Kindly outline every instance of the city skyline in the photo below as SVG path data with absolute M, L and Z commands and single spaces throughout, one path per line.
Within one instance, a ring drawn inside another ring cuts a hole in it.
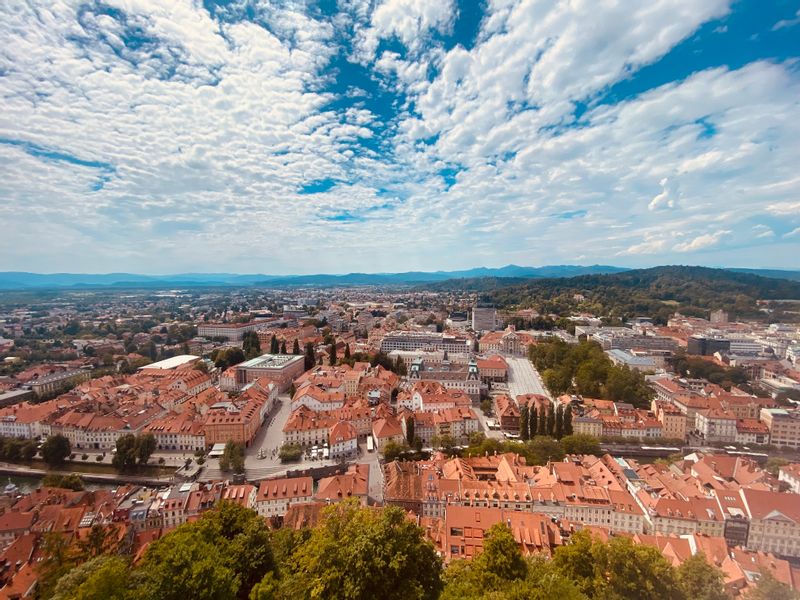
M 396 0 L 287 3 L 241 2 L 138 2 L 38 2 L 0 9 L 4 50 L 0 58 L 0 162 L 4 176 L 0 182 L 0 271 L 157 274 L 207 272 L 290 274 L 453 270 L 507 265 L 604 264 L 636 268 L 667 264 L 793 269 L 800 254 L 799 102 L 800 13 L 795 2 L 665 0 L 649 3 L 480 2 Z

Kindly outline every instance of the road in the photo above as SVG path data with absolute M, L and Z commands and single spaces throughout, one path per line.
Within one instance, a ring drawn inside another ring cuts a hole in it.
M 509 366 L 509 376 L 508 385 L 510 394 L 514 399 L 519 395 L 531 393 L 544 395 L 550 398 L 550 394 L 546 390 L 539 374 L 531 363 L 527 358 L 505 356 Z

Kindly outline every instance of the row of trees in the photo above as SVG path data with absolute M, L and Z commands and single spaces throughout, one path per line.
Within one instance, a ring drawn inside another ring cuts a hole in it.
M 572 434 L 563 436 L 560 440 L 547 436 L 536 435 L 526 441 L 501 440 L 486 437 L 478 431 L 470 436 L 470 444 L 463 454 L 470 456 L 481 456 L 512 452 L 524 457 L 528 465 L 542 465 L 550 461 L 560 461 L 568 454 L 585 454 L 600 455 L 601 451 L 599 441 L 594 437 L 584 434 Z
M 503 522 L 489 528 L 484 538 L 482 553 L 470 561 L 455 560 L 446 568 L 422 529 L 407 517 L 401 508 L 367 509 L 350 500 L 324 508 L 322 523 L 311 529 L 280 529 L 271 531 L 253 511 L 225 501 L 193 523 L 187 523 L 152 543 L 135 567 L 117 537 L 93 530 L 75 547 L 68 547 L 58 534 L 46 534 L 47 559 L 39 564 L 40 585 L 37 596 L 65 600 L 150 600 L 220 600 L 224 599 L 277 600 L 371 599 L 400 600 L 550 600 L 626 599 L 649 600 L 724 600 L 723 574 L 698 554 L 675 569 L 655 548 L 635 544 L 627 537 L 618 537 L 606 544 L 583 532 L 573 534 L 569 544 L 556 549 L 552 561 L 541 557 L 524 557 L 510 529 Z M 797 596 L 787 587 L 766 574 L 749 598 L 756 600 L 789 600 Z
M 520 437 L 524 442 L 536 436 L 548 436 L 559 440 L 564 436 L 571 435 L 573 431 L 572 424 L 572 409 L 570 405 L 563 406 L 559 404 L 555 409 L 543 409 L 538 412 L 535 405 L 531 404 L 530 407 L 524 404 L 520 408 Z
M 39 449 L 35 441 L 13 438 L 0 438 L 0 459 L 15 462 L 21 460 L 29 462 L 39 453 L 48 467 L 52 469 L 58 469 L 63 467 L 72 455 L 71 443 L 68 438 L 61 434 L 55 434 L 48 437 Z M 156 448 L 156 441 L 154 436 L 148 432 L 140 435 L 128 434 L 124 435 L 117 439 L 115 452 L 111 464 L 121 472 L 130 472 L 141 466 L 146 465 Z M 84 460 L 89 456 L 84 454 Z
M 529 353 L 530 360 L 542 374 L 542 378 L 549 391 L 556 396 L 573 391 L 586 397 L 607 399 L 619 402 L 626 402 L 638 407 L 648 407 L 654 393 L 647 384 L 643 374 L 626 366 L 615 366 L 596 342 L 583 341 L 578 344 L 570 344 L 558 339 L 531 346 Z

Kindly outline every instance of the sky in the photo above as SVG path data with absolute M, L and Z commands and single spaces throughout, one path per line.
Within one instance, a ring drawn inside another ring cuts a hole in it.
M 17 0 L 0 4 L 0 270 L 44 272 L 226 272 L 283 274 L 433 270 L 505 265 L 608 264 L 633 267 L 674 264 L 800 269 L 800 0 L 229 0 L 109 0 L 105 1 Z

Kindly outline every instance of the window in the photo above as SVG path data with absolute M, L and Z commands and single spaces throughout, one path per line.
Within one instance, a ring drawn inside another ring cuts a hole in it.
M 463 536 L 463 530 L 464 529 L 460 528 L 451 527 L 450 531 L 450 535 L 453 536 Z

